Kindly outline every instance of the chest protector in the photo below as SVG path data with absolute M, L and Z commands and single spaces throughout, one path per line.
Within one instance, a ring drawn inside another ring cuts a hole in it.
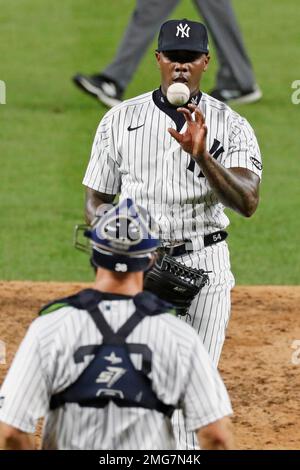
M 151 381 L 148 375 L 151 370 L 151 363 L 152 351 L 144 344 L 126 343 L 126 338 L 145 317 L 157 315 L 170 310 L 170 304 L 162 301 L 150 292 L 143 292 L 133 298 L 136 309 L 130 318 L 121 326 L 117 332 L 113 332 L 98 306 L 99 302 L 108 296 L 92 289 L 87 289 L 71 297 L 65 298 L 48 305 L 40 312 L 43 314 L 56 305 L 63 306 L 70 305 L 76 308 L 86 310 L 103 336 L 102 344 L 87 345 L 81 347 L 74 353 L 74 360 L 77 364 L 84 361 L 85 356 L 95 356 L 79 376 L 76 381 L 60 392 L 52 396 L 50 402 L 50 409 L 54 410 L 68 403 L 76 403 L 82 407 L 104 408 L 111 400 L 119 407 L 140 407 L 158 411 L 170 417 L 176 407 L 162 403 L 153 390 Z M 142 358 L 141 370 L 136 369 L 130 357 L 130 353 L 140 354 Z

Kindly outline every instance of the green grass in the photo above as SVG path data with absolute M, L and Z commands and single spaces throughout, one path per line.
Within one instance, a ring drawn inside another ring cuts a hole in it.
M 134 5 L 134 0 L 116 0 L 109 3 L 103 0 L 54 0 L 49 4 L 35 0 L 17 0 L 10 2 L 0 1 L 0 79 L 7 83 L 7 105 L 0 105 L 0 148 L 1 170 L 0 203 L 1 224 L 0 239 L 0 279 L 65 280 L 90 280 L 92 276 L 87 259 L 72 248 L 72 232 L 74 224 L 83 221 L 83 203 L 84 195 L 81 181 L 88 159 L 95 130 L 106 109 L 77 91 L 69 79 L 77 70 L 88 73 L 98 71 L 107 64 L 113 56 Z M 300 78 L 297 60 L 300 36 L 299 30 L 300 12 L 297 0 L 255 0 L 233 2 L 255 70 L 258 81 L 264 92 L 263 102 L 236 109 L 247 117 L 256 131 L 264 158 L 264 171 L 260 206 L 254 217 L 248 220 L 228 211 L 231 220 L 230 241 L 233 268 L 238 284 L 299 284 L 300 276 L 299 223 L 299 176 L 298 123 L 300 107 L 291 104 L 291 82 Z M 158 72 L 154 64 L 154 42 L 127 91 L 127 98 L 152 89 L 159 84 Z M 172 15 L 197 19 L 198 15 L 191 1 L 184 0 Z M 201 87 L 207 91 L 213 86 L 216 61 L 213 53 L 212 63 Z

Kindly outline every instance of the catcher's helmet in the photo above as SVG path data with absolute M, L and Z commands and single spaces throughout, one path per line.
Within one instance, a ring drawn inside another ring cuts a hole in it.
M 143 208 L 134 204 L 131 199 L 124 199 L 117 205 L 100 217 L 93 223 L 92 227 L 77 227 L 77 231 L 84 228 L 84 235 L 90 240 L 91 256 L 91 261 L 94 267 L 103 267 L 109 270 L 119 272 L 129 272 L 146 271 L 149 267 L 152 256 L 151 253 L 155 251 L 159 245 L 159 241 L 158 232 L 155 224 L 149 213 Z M 83 245 L 75 243 L 76 248 L 83 248 Z

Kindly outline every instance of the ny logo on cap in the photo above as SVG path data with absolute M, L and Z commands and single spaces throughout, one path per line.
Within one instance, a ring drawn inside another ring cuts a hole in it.
M 178 37 L 181 32 L 181 38 L 188 37 L 189 37 L 190 26 L 187 24 L 186 24 L 183 26 L 181 22 L 178 26 L 177 24 L 177 30 L 176 37 Z

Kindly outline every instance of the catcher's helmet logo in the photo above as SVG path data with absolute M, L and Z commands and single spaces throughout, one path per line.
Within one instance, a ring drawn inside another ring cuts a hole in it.
M 96 228 L 97 235 L 108 240 L 111 246 L 116 248 L 120 247 L 124 250 L 129 250 L 130 247 L 137 244 L 141 242 L 143 238 L 143 234 L 139 222 L 129 216 L 120 216 L 116 217 L 114 216 L 108 220 L 104 226 L 102 226 L 99 234 L 99 227 Z
M 177 27 L 176 37 L 178 37 L 181 33 L 181 38 L 187 37 L 188 39 L 189 37 L 190 26 L 187 24 L 186 24 L 183 26 L 181 22 Z

